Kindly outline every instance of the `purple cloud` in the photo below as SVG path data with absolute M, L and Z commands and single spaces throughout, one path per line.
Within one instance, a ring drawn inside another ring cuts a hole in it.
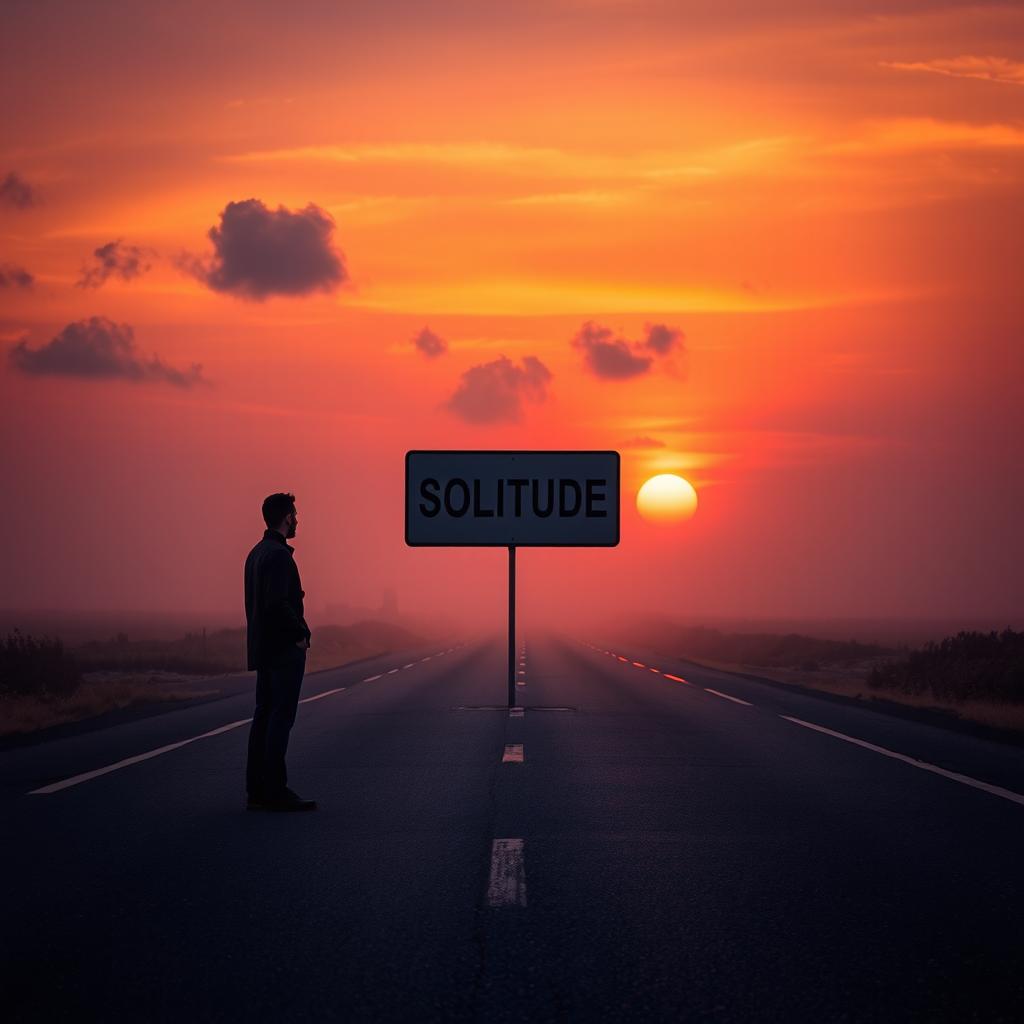
M 11 350 L 9 358 L 14 367 L 25 374 L 39 376 L 49 375 L 97 379 L 118 379 L 167 383 L 187 389 L 202 382 L 200 364 L 194 364 L 185 371 L 165 365 L 156 355 L 148 360 L 142 359 L 136 349 L 133 328 L 127 324 L 118 324 L 104 317 L 93 317 L 69 323 L 48 344 L 32 350 L 22 341 Z
M 0 265 L 0 289 L 7 288 L 16 288 L 27 289 L 31 288 L 34 282 L 34 276 L 23 267 L 10 264 Z
M 96 260 L 96 265 L 89 267 L 83 267 L 81 279 L 76 283 L 81 287 L 98 288 L 111 277 L 118 277 L 125 281 L 130 281 L 140 276 L 150 269 L 150 263 L 144 262 L 148 257 L 148 251 L 138 246 L 125 244 L 119 239 L 96 248 L 93 254 Z
M 414 338 L 413 343 L 420 352 L 429 358 L 433 359 L 446 353 L 448 348 L 447 342 L 425 326 Z
M 521 421 L 524 401 L 539 403 L 546 399 L 548 382 L 552 379 L 552 374 L 540 360 L 533 356 L 524 357 L 519 366 L 503 356 L 491 362 L 475 366 L 464 372 L 459 386 L 445 405 L 449 410 L 467 422 L 477 424 Z
M 654 360 L 649 356 L 635 354 L 624 339 L 616 338 L 610 328 L 600 326 L 588 320 L 572 340 L 573 346 L 583 350 L 586 364 L 595 375 L 607 379 L 626 379 L 647 373 Z
M 33 187 L 16 173 L 12 171 L 0 182 L 0 203 L 12 206 L 18 209 L 27 209 L 37 204 L 38 197 Z
M 332 236 L 335 225 L 329 214 L 313 204 L 292 212 L 281 205 L 274 211 L 255 198 L 238 202 L 230 202 L 221 213 L 219 225 L 210 229 L 209 237 L 215 247 L 212 259 L 206 263 L 189 256 L 183 262 L 183 267 L 215 291 L 232 294 L 246 300 L 261 301 L 273 295 L 295 296 L 331 291 L 348 278 L 342 255 L 333 249 Z
M 674 348 L 681 345 L 684 335 L 680 330 L 669 327 L 663 324 L 647 324 L 645 328 L 647 335 L 643 344 L 647 348 L 652 350 L 659 355 L 665 355 Z

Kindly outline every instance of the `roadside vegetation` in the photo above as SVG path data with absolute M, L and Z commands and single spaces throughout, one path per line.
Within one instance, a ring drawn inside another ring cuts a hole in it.
M 224 686 L 219 677 L 240 676 L 246 672 L 245 628 L 193 632 L 172 640 L 133 640 L 123 632 L 104 640 L 89 640 L 69 649 L 59 638 L 47 636 L 35 638 L 16 629 L 0 640 L 0 737 L 28 733 L 47 727 L 86 719 L 117 709 L 156 703 L 168 704 L 217 696 Z M 307 672 L 426 643 L 423 636 L 392 623 L 367 620 L 347 626 L 328 625 L 315 628 L 307 660 Z M 243 676 L 232 685 L 243 690 L 250 682 Z
M 713 628 L 647 623 L 638 627 L 630 639 L 660 652 L 726 670 L 740 672 L 787 684 L 867 701 L 886 701 L 923 710 L 932 709 L 983 725 L 1024 733 L 1024 633 L 1008 629 L 1001 632 L 964 631 L 916 649 L 818 638 L 800 634 L 730 633 Z

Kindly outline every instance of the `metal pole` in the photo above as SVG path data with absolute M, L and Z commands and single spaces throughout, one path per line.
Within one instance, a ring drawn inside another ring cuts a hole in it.
M 509 545 L 509 590 L 508 623 L 508 706 L 511 708 L 516 706 L 515 644 L 515 594 L 516 572 L 516 549 L 514 545 Z

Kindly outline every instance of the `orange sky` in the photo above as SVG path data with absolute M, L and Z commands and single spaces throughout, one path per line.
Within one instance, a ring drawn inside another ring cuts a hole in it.
M 524 552 L 520 560 L 525 610 L 658 610 L 667 614 L 964 616 L 1004 625 L 1024 617 L 1021 559 L 1022 195 L 1024 160 L 1024 13 L 1018 5 L 898 2 L 554 0 L 544 3 L 360 4 L 7 4 L 0 16 L 3 104 L 0 116 L 0 470 L 7 485 L 6 607 L 240 611 L 240 560 L 261 531 L 260 500 L 279 488 L 299 495 L 298 559 L 315 619 L 331 601 L 376 604 L 393 587 L 403 607 L 481 611 L 502 625 L 503 551 L 405 549 L 402 531 L 403 453 L 410 448 L 616 448 L 623 453 L 623 532 L 618 550 Z M 447 404 L 468 371 L 507 357 L 516 373 L 532 355 L 551 372 L 539 395 L 515 390 L 519 419 L 469 423 Z M 644 478 L 664 470 L 684 473 L 701 495 L 696 518 L 670 528 L 638 520 L 632 498 Z M 130 324 L 135 349 L 114 376 L 89 373 L 58 344 L 95 316 L 103 333 Z M 295 259 L 227 250 L 229 238 L 251 239 L 226 208 L 253 198 L 258 229 L 321 231 L 295 240 Z M 575 339 L 588 321 L 647 369 L 629 377 L 600 377 Z M 682 332 L 666 355 L 641 346 L 653 323 Z M 411 344 L 425 326 L 448 345 L 431 359 Z M 94 250 L 117 241 L 115 266 L 104 273 Z

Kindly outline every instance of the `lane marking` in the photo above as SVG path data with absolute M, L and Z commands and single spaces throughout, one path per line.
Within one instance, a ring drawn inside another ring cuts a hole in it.
M 426 657 L 420 659 L 420 663 L 425 662 L 431 660 L 431 656 L 424 656 Z
M 519 687 L 525 687 L 526 683 L 525 680 L 517 680 L 516 685 Z
M 619 655 L 614 656 L 617 657 L 620 662 L 628 662 L 629 659 Z
M 386 673 L 387 674 L 394 674 L 396 673 L 400 670 L 396 667 L 397 668 L 393 668 Z
M 791 716 L 781 715 L 779 717 L 798 725 L 839 739 L 875 752 L 923 770 L 983 791 L 1024 806 L 1024 795 L 940 767 L 845 734 Z
M 636 667 L 647 667 L 645 664 L 635 661 L 631 663 Z
M 662 673 L 664 677 L 678 682 L 687 684 L 689 685 L 688 681 L 680 677 L 670 674 L 666 673 Z
M 744 706 L 752 706 L 750 703 L 735 697 L 710 688 L 704 687 L 705 691 L 719 697 Z
M 416 663 L 409 663 L 403 666 L 402 665 L 402 669 L 408 669 L 415 666 L 413 665 Z
M 374 681 L 382 677 L 382 674 L 378 674 L 366 678 L 362 680 L 363 683 Z
M 523 707 L 513 707 L 509 709 L 509 717 L 511 718 L 515 717 L 516 718 L 523 717 L 524 711 Z
M 499 838 L 492 841 L 490 873 L 487 895 L 488 905 L 493 907 L 506 906 L 526 906 L 526 885 L 524 859 L 524 840 L 520 838 Z
M 51 794 L 120 769 L 161 755 L 204 738 L 215 736 L 250 723 L 252 718 L 242 719 L 187 739 L 163 746 L 147 752 L 124 759 L 98 769 L 76 775 L 55 783 L 30 791 L 28 795 Z
M 522 743 L 505 744 L 502 763 L 523 763 L 524 759 L 524 749 Z
M 336 693 L 344 691 L 347 687 L 339 687 L 316 695 L 305 698 L 299 700 L 299 704 L 315 701 L 326 697 Z
M 650 671 L 657 674 L 661 674 L 661 670 L 657 668 L 650 668 L 649 671 Z

